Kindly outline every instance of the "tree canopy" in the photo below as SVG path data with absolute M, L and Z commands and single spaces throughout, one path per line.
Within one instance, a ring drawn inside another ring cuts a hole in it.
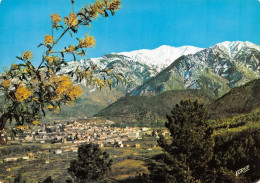
M 78 158 L 75 160 L 71 161 L 68 171 L 73 178 L 74 178 L 76 182 L 88 182 L 100 180 L 107 174 L 110 169 L 112 164 L 112 160 L 110 159 L 109 158 L 109 154 L 106 152 L 101 150 L 97 144 L 89 143 L 91 144 L 85 144 L 81 145 L 78 149 Z
M 152 175 L 155 179 L 160 179 L 165 182 L 195 182 L 200 180 L 207 167 L 207 163 L 211 160 L 213 153 L 214 142 L 211 136 L 212 130 L 208 124 L 208 115 L 206 109 L 203 105 L 198 103 L 197 101 L 193 102 L 188 100 L 184 101 L 181 101 L 179 106 L 178 104 L 171 110 L 171 115 L 167 115 L 168 122 L 165 123 L 166 128 L 170 131 L 170 139 L 166 139 L 165 137 L 161 135 L 158 141 L 159 145 L 163 148 L 164 154 L 156 157 L 157 161 L 156 166 L 151 166 L 150 168 Z

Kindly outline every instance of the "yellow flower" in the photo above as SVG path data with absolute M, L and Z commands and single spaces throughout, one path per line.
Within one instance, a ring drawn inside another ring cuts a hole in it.
M 32 81 L 35 83 L 38 83 L 39 82 L 38 78 L 34 78 Z
M 82 95 L 83 92 L 82 91 L 81 86 L 75 86 L 73 82 L 72 82 L 70 77 L 68 76 L 59 76 L 61 77 L 52 78 L 52 79 L 56 84 L 57 82 L 57 87 L 55 91 L 56 94 L 58 98 L 67 97 L 68 97 L 72 100 L 73 100 L 78 97 Z
M 68 53 L 69 52 L 71 52 L 75 51 L 75 47 L 71 45 L 70 44 L 69 48 L 67 48 Z
M 18 102 L 24 101 L 25 100 L 29 97 L 30 97 L 32 93 L 29 89 L 28 90 L 26 86 L 19 85 L 19 86 L 16 91 L 15 94 L 15 96 Z
M 88 77 L 92 76 L 92 72 L 93 71 L 89 70 L 87 72 L 86 70 L 86 74 L 85 72 L 86 76 L 90 76 Z
M 35 125 L 40 124 L 40 121 L 38 120 L 34 120 L 32 123 Z
M 52 20 L 54 24 L 56 24 L 61 21 L 62 21 L 61 17 L 56 13 L 55 13 L 51 15 L 51 20 Z
M 89 9 L 88 13 L 90 17 L 94 17 L 92 18 L 98 17 L 98 13 L 103 14 L 104 10 L 104 4 L 98 1 L 97 1 L 93 4 L 95 5 L 90 6 Z
M 22 131 L 27 130 L 30 128 L 28 126 L 24 126 L 20 125 L 21 126 L 17 126 L 17 129 L 24 130 Z
M 60 61 L 60 57 L 55 57 L 54 60 L 56 62 Z
M 10 81 L 6 79 L 4 79 L 2 83 L 3 87 L 9 87 L 10 85 Z
M 113 1 L 109 3 L 109 8 L 112 12 L 113 11 L 120 9 L 121 1 L 119 0 L 113 0 Z
M 55 59 L 54 56 L 46 56 L 46 61 L 51 64 L 52 64 Z
M 24 74 L 28 73 L 28 68 L 24 68 L 22 71 L 22 73 L 26 73 Z
M 95 45 L 95 40 L 94 36 L 89 36 L 87 34 L 83 40 L 79 40 L 79 46 L 82 48 L 88 48 L 96 46 Z
M 74 102 L 72 101 L 68 101 L 64 104 L 70 107 L 73 107 Z
M 55 96 L 52 97 L 52 101 L 61 100 L 61 99 L 65 99 L 65 103 L 68 101 L 72 101 L 76 98 L 82 95 L 83 92 L 82 91 L 81 86 L 73 85 L 75 84 L 71 81 L 71 77 L 67 76 L 53 76 L 49 79 L 48 83 L 56 86 L 55 92 Z M 58 108 L 54 109 L 56 110 L 58 110 Z M 55 108 L 51 108 L 53 109 Z
M 71 12 L 69 16 L 70 17 L 65 17 L 64 20 L 65 24 L 70 27 L 73 27 L 79 24 L 78 23 L 77 15 Z
M 39 101 L 39 98 L 38 97 L 34 97 L 33 100 L 35 101 Z
M 53 36 L 47 34 L 46 36 L 45 34 L 45 45 L 50 44 L 54 42 Z
M 58 114 L 60 110 L 60 107 L 58 105 L 54 111 L 54 112 Z
M 108 79 L 107 81 L 110 86 L 112 84 L 112 80 Z
M 51 105 L 47 106 L 44 107 L 47 109 L 51 109 L 55 108 Z
M 22 56 L 23 59 L 28 60 L 33 57 L 31 56 L 33 55 L 31 51 L 26 51 Z
M 11 69 L 17 69 L 18 67 L 18 65 L 16 64 L 12 64 L 11 67 Z
M 105 80 L 102 80 L 98 78 L 93 79 L 93 81 L 99 86 L 103 88 L 107 85 L 106 84 Z
M 68 90 L 68 96 L 72 99 L 74 99 L 81 96 L 83 92 L 82 89 L 82 87 L 78 85 L 76 86 L 71 86 Z

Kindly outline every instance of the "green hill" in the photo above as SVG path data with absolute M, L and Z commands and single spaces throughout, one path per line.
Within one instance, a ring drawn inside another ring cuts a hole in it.
M 212 103 L 208 108 L 212 116 L 212 118 L 216 118 L 231 117 L 236 115 L 248 113 L 258 108 L 260 108 L 260 79 L 256 79 L 256 80 L 251 81 L 242 86 L 231 89 L 231 91 L 221 97 Z
M 156 96 L 127 96 L 120 99 L 99 112 L 95 116 L 105 117 L 106 118 L 113 119 L 119 122 L 157 122 L 166 120 L 166 114 L 170 112 L 173 107 L 182 100 L 188 99 L 195 100 L 208 104 L 215 99 L 213 95 L 206 94 L 199 90 L 171 90 L 173 91 L 168 91 L 160 94 Z
M 130 96 L 124 97 L 115 102 L 99 112 L 95 116 L 105 117 L 106 118 L 113 119 L 119 122 L 150 122 L 165 121 L 166 114 L 170 112 L 174 105 L 185 99 L 197 100 L 207 105 L 210 114 L 212 119 L 226 118 L 242 114 L 246 114 L 256 109 L 260 108 L 260 79 L 256 79 L 245 84 L 239 87 L 234 88 L 229 92 L 216 100 L 214 96 L 204 92 L 200 90 L 173 90 L 165 92 L 155 96 Z

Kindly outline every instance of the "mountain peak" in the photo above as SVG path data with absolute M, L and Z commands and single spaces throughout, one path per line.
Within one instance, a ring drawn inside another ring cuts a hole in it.
M 254 44 L 248 41 L 242 42 L 244 41 L 224 41 L 226 42 L 219 43 L 212 47 L 218 47 L 223 48 L 228 52 L 231 57 L 235 56 L 241 49 L 245 47 L 252 48 L 253 48 L 260 51 L 260 46 Z
M 165 45 L 163 45 L 159 47 L 151 50 L 149 49 L 144 49 L 127 52 L 122 52 L 117 54 L 122 55 L 138 60 L 142 63 L 159 67 L 161 69 L 168 66 L 174 61 L 178 58 L 183 55 L 193 54 L 197 52 L 202 50 L 204 48 L 193 47 L 195 46 L 188 46 L 176 47 Z

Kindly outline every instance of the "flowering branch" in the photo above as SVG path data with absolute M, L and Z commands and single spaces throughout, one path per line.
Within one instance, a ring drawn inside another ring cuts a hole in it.
M 45 35 L 44 42 L 37 47 L 43 46 L 47 48 L 38 67 L 33 66 L 32 63 L 33 54 L 31 51 L 27 51 L 17 58 L 23 62 L 20 64 L 15 64 L 4 74 L 1 86 L 0 87 L 4 92 L 6 101 L 2 115 L 0 118 L 0 142 L 2 142 L 1 135 L 5 127 L 7 121 L 11 122 L 15 121 L 16 130 L 27 130 L 32 124 L 34 125 L 39 124 L 40 116 L 41 114 L 45 115 L 45 110 L 53 111 L 56 112 L 60 110 L 61 104 L 70 104 L 75 101 L 77 97 L 81 96 L 83 92 L 81 86 L 73 82 L 72 77 L 76 77 L 76 81 L 81 81 L 84 79 L 88 81 L 87 84 L 93 84 L 100 87 L 106 87 L 108 84 L 111 88 L 112 80 L 110 79 L 122 80 L 123 75 L 107 73 L 107 77 L 112 78 L 107 80 L 104 78 L 94 77 L 93 72 L 98 69 L 95 65 L 84 70 L 77 68 L 75 73 L 68 73 L 64 75 L 59 75 L 58 72 L 61 68 L 62 65 L 66 65 L 64 58 L 64 53 L 71 53 L 75 59 L 75 54 L 82 56 L 86 54 L 85 49 L 90 48 L 95 46 L 95 37 L 87 35 L 82 39 L 78 39 L 78 45 L 66 47 L 60 51 L 53 51 L 54 48 L 64 35 L 71 31 L 76 34 L 80 26 L 84 26 L 88 25 L 99 16 L 108 17 L 108 10 L 113 15 L 119 9 L 121 4 L 120 0 L 96 0 L 94 4 L 83 7 L 78 13 L 74 14 L 74 0 L 71 0 L 72 6 L 72 12 L 70 12 L 69 16 L 62 19 L 57 13 L 51 14 L 52 30 L 52 35 Z M 58 30 L 62 27 L 63 31 L 58 39 L 54 40 L 53 33 L 54 29 Z M 56 53 L 60 53 L 62 58 L 54 54 Z M 59 24 L 63 22 L 63 26 Z M 23 126 L 26 122 L 27 126 Z M 45 62 L 45 67 L 42 66 Z

